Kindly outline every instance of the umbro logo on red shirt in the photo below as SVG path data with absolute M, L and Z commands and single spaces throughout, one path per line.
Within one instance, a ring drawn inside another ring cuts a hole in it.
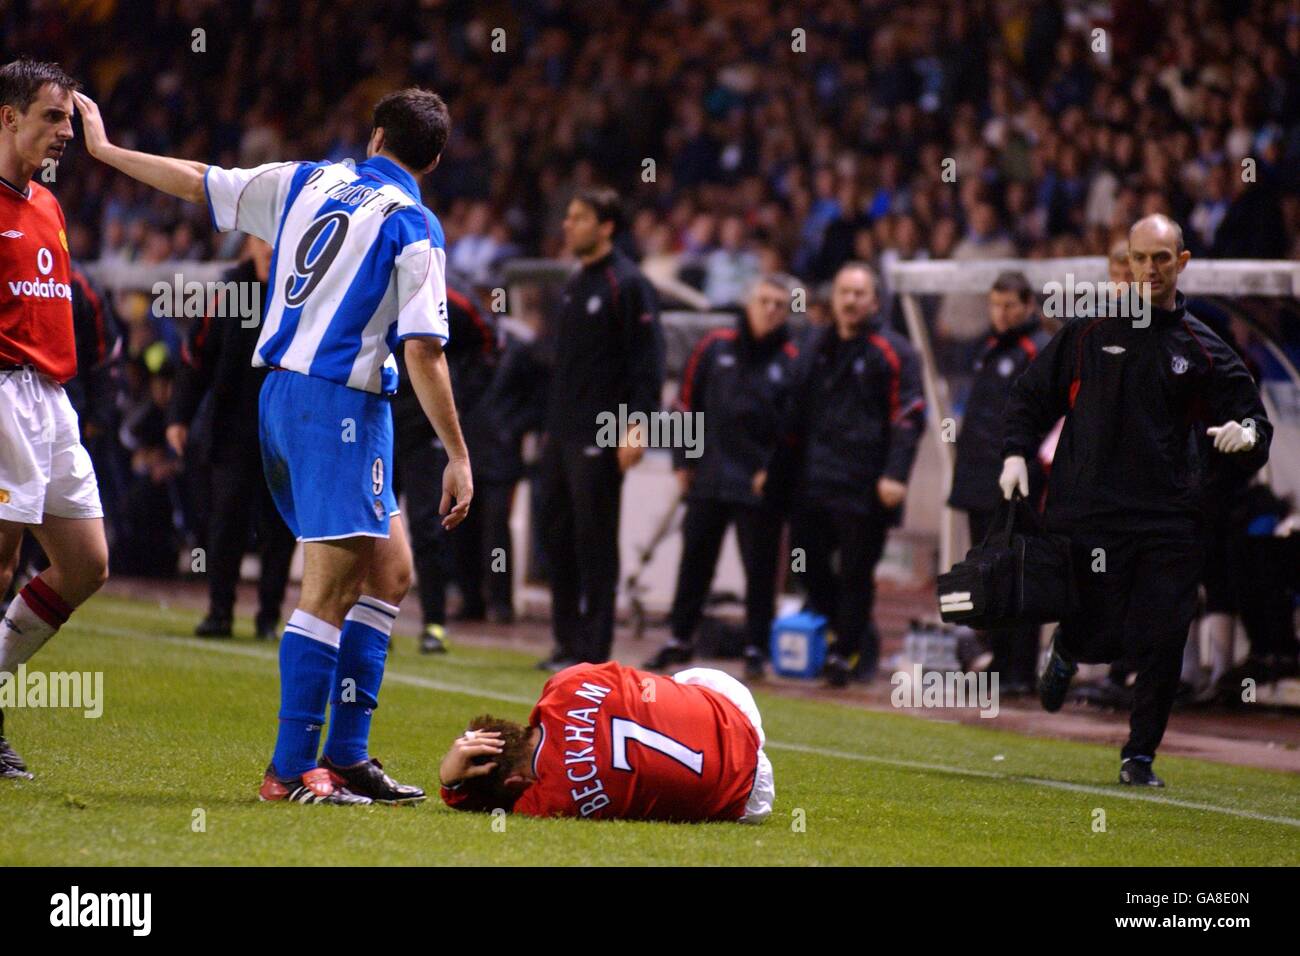
M 0 236 L 13 239 L 23 238 L 24 233 L 16 230 L 8 230 L 0 234 Z

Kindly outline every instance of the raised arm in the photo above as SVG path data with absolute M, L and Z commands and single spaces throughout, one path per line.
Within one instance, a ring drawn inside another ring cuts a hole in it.
M 154 155 L 120 147 L 109 142 L 98 107 L 93 100 L 79 92 L 74 92 L 74 98 L 82 119 L 83 132 L 88 150 L 93 157 L 137 180 L 166 193 L 197 204 L 206 205 L 204 177 L 209 165 L 200 162 Z

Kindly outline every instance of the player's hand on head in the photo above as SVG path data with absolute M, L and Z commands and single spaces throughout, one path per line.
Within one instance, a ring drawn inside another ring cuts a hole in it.
M 440 765 L 439 775 L 441 784 L 452 786 L 463 780 L 490 773 L 496 766 L 495 760 L 475 763 L 476 758 L 498 756 L 504 748 L 500 733 L 495 731 L 469 731 L 456 739 Z
M 81 115 L 83 134 L 88 152 L 93 156 L 97 157 L 104 146 L 109 144 L 102 118 L 96 103 L 82 92 L 74 91 L 73 95 L 77 110 Z
M 1245 451 L 1254 447 L 1257 439 L 1257 435 L 1252 423 L 1248 420 L 1244 423 L 1230 421 L 1218 426 L 1207 428 L 1207 435 L 1214 439 L 1214 446 L 1217 451 L 1230 454 Z
M 460 459 L 450 461 L 444 471 L 443 492 L 439 508 L 439 514 L 444 516 L 442 523 L 444 529 L 451 530 L 464 521 L 468 514 L 473 495 L 473 483 L 469 460 Z

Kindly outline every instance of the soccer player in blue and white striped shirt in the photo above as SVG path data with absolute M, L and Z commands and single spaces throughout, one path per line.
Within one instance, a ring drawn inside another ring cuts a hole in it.
M 411 87 L 385 96 L 376 106 L 367 160 L 356 167 L 338 163 L 272 163 L 252 169 L 230 169 L 127 150 L 109 143 L 96 104 L 80 93 L 76 98 L 90 155 L 163 192 L 207 206 L 217 230 L 240 229 L 274 244 L 255 364 L 272 367 L 260 397 L 263 468 L 278 508 L 306 550 L 301 599 L 285 628 L 280 650 L 281 702 L 278 741 L 259 793 L 263 800 L 327 803 L 412 802 L 424 799 L 423 790 L 395 782 L 368 753 L 368 738 L 397 607 L 410 585 L 412 558 L 391 485 L 393 430 L 388 394 L 397 386 L 392 351 L 404 342 L 406 364 L 415 392 L 449 455 L 440 510 L 448 530 L 465 519 L 473 492 L 468 455 L 457 418 L 442 343 L 448 339 L 444 237 L 439 221 L 421 202 L 418 180 L 436 167 L 450 128 L 447 107 L 435 93 Z M 333 711 L 323 753 L 316 756 L 328 701 Z

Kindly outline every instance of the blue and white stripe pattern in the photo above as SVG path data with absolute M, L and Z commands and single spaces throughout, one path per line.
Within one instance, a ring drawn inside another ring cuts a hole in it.
M 445 239 L 438 219 L 421 203 L 417 180 L 395 162 L 375 155 L 355 168 L 342 163 L 273 163 L 246 170 L 209 167 L 204 179 L 213 225 L 222 232 L 237 228 L 274 244 L 261 332 L 252 364 L 288 369 L 372 393 L 391 390 L 395 381 L 383 369 L 399 341 L 416 335 L 448 339 Z
M 330 624 L 300 609 L 295 609 L 285 627 L 285 635 L 293 634 L 313 640 L 337 650 L 340 645 L 341 629 Z
M 346 615 L 345 622 L 354 621 L 373 629 L 385 636 L 390 636 L 399 612 L 399 608 L 369 595 L 362 595 Z

